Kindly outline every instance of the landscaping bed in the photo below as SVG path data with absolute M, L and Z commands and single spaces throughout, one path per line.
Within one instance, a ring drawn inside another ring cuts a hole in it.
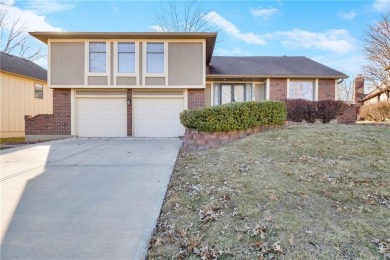
M 216 149 L 181 153 L 177 161 L 156 230 L 151 238 L 148 259 L 326 259 L 383 259 L 389 254 L 390 234 L 390 153 L 388 146 L 390 129 L 386 127 L 375 127 L 369 126 L 324 124 L 318 125 L 307 124 L 278 129 L 253 135 Z

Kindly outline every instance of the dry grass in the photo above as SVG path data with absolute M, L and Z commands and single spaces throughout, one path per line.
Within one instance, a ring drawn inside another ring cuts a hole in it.
M 25 138 L 23 137 L 14 137 L 10 138 L 0 138 L 0 144 L 11 143 L 9 144 L 16 143 L 20 143 L 25 142 Z
M 182 154 L 178 159 L 158 224 L 150 243 L 148 259 L 270 259 L 274 258 L 279 259 L 384 259 L 390 248 L 390 153 L 389 145 L 390 128 L 362 126 L 326 125 L 304 125 L 266 132 L 251 136 L 218 149 Z

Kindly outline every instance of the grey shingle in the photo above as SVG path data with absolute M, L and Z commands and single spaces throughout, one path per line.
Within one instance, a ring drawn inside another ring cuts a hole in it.
M 259 76 L 266 75 L 273 76 L 271 75 L 280 76 L 319 76 L 326 77 L 345 78 L 348 76 L 343 73 L 328 67 L 322 64 L 302 56 L 284 56 L 280 57 L 262 56 L 234 57 L 228 56 L 213 56 L 210 64 L 207 69 L 207 75 L 250 75 Z
M 43 68 L 31 61 L 26 60 L 22 58 L 2 52 L 0 52 L 0 70 L 15 74 L 17 74 L 32 78 L 37 79 L 44 81 L 47 81 L 47 70 Z

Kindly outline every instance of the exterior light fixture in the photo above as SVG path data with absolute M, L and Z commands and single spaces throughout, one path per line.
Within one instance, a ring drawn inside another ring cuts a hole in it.
M 131 104 L 131 99 L 127 99 L 126 102 L 127 102 L 127 106 L 130 106 Z

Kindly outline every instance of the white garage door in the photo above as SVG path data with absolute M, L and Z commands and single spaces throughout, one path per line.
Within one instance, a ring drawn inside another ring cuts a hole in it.
M 153 98 L 139 97 L 133 99 L 133 111 L 134 137 L 176 137 L 184 135 L 184 128 L 180 122 L 180 114 L 184 109 L 184 101 L 183 97 L 173 98 Z
M 127 137 L 127 104 L 125 98 L 77 98 L 77 135 L 80 137 Z

